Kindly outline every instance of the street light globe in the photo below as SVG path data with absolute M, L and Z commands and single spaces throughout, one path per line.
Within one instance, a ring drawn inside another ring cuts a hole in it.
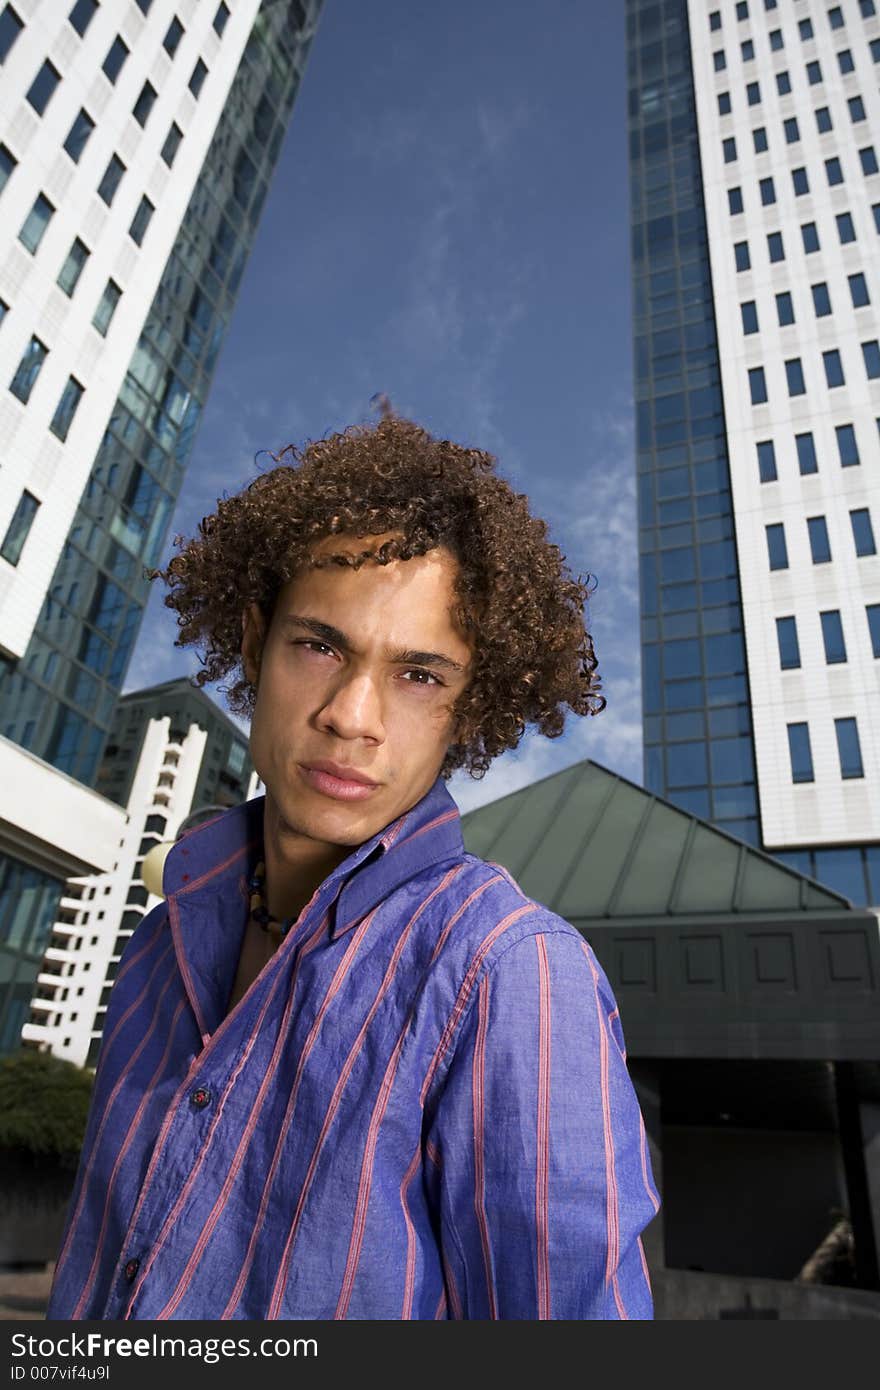
M 142 881 L 149 894 L 163 897 L 163 874 L 165 861 L 174 844 L 174 841 L 164 841 L 156 844 L 149 850 L 142 861 L 141 874 Z

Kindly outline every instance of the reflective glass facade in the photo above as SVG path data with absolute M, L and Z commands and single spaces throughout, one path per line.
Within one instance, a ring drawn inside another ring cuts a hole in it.
M 295 98 L 313 27 L 306 29 L 307 7 L 302 0 L 264 0 L 117 400 L 27 650 L 21 661 L 0 666 L 1 733 L 88 785 L 94 784 L 106 737 L 147 598 L 144 569 L 159 562 L 167 529 Z
M 722 397 L 707 241 L 685 0 L 628 0 L 627 13 L 637 449 L 641 583 L 643 700 L 646 786 L 757 846 L 760 842 L 749 701 Z
M 50 938 L 64 883 L 31 867 L 0 853 L 0 1054 L 17 1049 L 20 1044 L 21 1027 L 28 1017 L 35 979 Z

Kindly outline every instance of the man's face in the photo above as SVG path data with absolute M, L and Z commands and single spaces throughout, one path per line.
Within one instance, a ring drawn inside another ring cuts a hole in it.
M 470 646 L 452 618 L 457 562 L 449 551 L 441 547 L 424 556 L 381 566 L 369 560 L 358 570 L 336 565 L 303 571 L 281 589 L 268 632 L 256 606 L 245 615 L 243 651 L 245 673 L 258 692 L 249 741 L 254 764 L 279 817 L 280 829 L 328 845 L 357 847 L 414 805 L 434 783 L 455 732 L 450 710 L 469 680 Z M 314 555 L 379 546 L 388 536 L 361 538 L 332 536 L 315 543 Z

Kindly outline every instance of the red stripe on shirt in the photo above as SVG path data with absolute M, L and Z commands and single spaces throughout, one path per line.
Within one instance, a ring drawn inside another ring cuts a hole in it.
M 537 946 L 539 969 L 539 1042 L 536 1151 L 537 1156 L 535 1209 L 536 1231 L 537 1313 L 538 1320 L 551 1318 L 551 1305 L 549 1250 L 549 1137 L 550 1115 L 551 1049 L 551 1021 L 550 976 L 545 936 L 539 935 L 535 938 Z
M 103 1214 L 92 1262 L 86 1282 L 76 1306 L 71 1316 L 74 1321 L 80 1319 L 91 1294 L 100 1265 L 115 1183 L 125 1157 L 143 1118 L 144 1114 L 168 1062 L 173 1043 L 175 1030 L 186 1002 L 180 999 L 170 1022 L 165 1050 L 158 1065 L 144 1090 L 140 1103 L 130 1123 L 124 1140 L 117 1154 L 106 1189 Z M 169 979 L 158 997 L 152 1025 L 146 1037 L 151 1035 L 158 1023 L 160 1002 L 172 983 Z
M 489 1005 L 489 979 L 487 975 L 481 982 L 478 992 L 478 1024 L 472 1066 L 474 1174 L 474 1206 L 482 1248 L 490 1319 L 497 1319 L 497 1311 L 491 1249 L 485 1205 L 484 1103 L 486 1033 L 488 1027 Z
M 319 1134 L 312 1155 L 285 1244 L 281 1265 L 275 1283 L 266 1320 L 276 1320 L 279 1316 L 288 1275 L 293 1246 L 305 1203 L 325 1140 L 349 1077 L 359 1054 L 369 1027 L 391 982 L 400 957 L 399 941 L 371 1007 L 351 1048 L 335 1087 Z M 452 868 L 419 905 L 402 933 L 401 940 L 406 938 L 415 920 L 432 900 L 445 891 L 449 884 L 462 872 L 464 865 L 458 864 Z
M 590 951 L 582 940 L 582 946 L 590 967 L 594 985 L 597 1013 L 600 1050 L 601 1095 L 602 1101 L 606 1180 L 606 1204 L 607 1250 L 605 1280 L 606 1288 L 610 1283 L 620 1319 L 627 1319 L 627 1314 L 620 1297 L 617 1276 L 619 1257 L 619 1216 L 612 1128 L 610 1108 L 609 1068 L 607 1018 L 601 1006 L 598 974 Z
M 477 975 L 487 954 L 500 936 L 522 917 L 538 910 L 538 904 L 528 901 L 504 918 L 489 933 L 474 956 L 471 965 L 459 990 L 455 1003 L 425 1077 L 420 1094 L 420 1104 L 424 1106 L 427 1095 L 441 1061 L 447 1050 L 459 1021 L 469 999 Z
M 68 1256 L 75 1231 L 85 1200 L 92 1173 L 93 1163 L 106 1127 L 113 1113 L 113 1104 L 120 1092 L 127 1076 L 148 1043 L 149 1032 L 141 1041 L 136 1050 L 131 1056 L 117 1080 L 103 1109 L 103 1114 L 85 1165 L 77 1204 L 69 1225 L 66 1238 L 59 1254 L 56 1269 L 56 1278 Z M 131 1016 L 142 1002 L 151 988 L 153 979 L 166 958 L 172 953 L 169 945 L 157 961 L 140 994 L 122 1017 L 113 1033 L 115 1037 L 124 1022 Z

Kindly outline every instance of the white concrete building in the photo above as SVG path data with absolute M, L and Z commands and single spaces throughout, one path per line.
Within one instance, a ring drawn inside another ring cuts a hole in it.
M 245 736 L 203 693 L 193 690 L 186 681 L 173 681 L 146 691 L 131 692 L 120 701 L 114 733 L 118 741 L 110 745 L 104 771 L 112 775 L 112 764 L 121 762 L 130 786 L 126 807 L 127 821 L 109 872 L 75 877 L 66 884 L 30 1005 L 30 1019 L 21 1030 L 24 1043 L 81 1065 L 93 1064 L 101 1038 L 106 1003 L 123 948 L 143 915 L 161 900 L 147 891 L 140 873 L 144 857 L 156 843 L 175 841 L 183 824 L 199 812 L 217 811 L 263 791 L 249 760 Z

